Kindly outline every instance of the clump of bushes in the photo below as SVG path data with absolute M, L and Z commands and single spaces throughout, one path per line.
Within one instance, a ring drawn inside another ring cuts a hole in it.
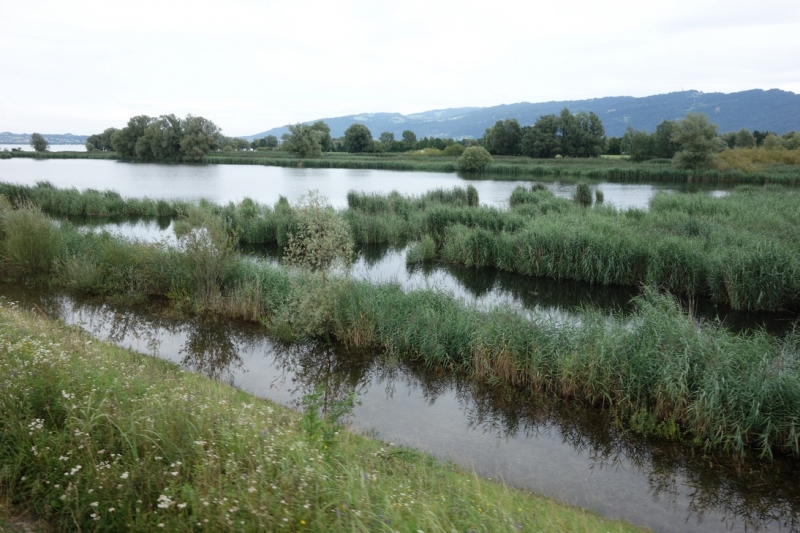
M 493 158 L 485 148 L 478 146 L 472 146 L 465 149 L 465 150 L 458 160 L 457 165 L 458 170 L 466 172 L 482 172 L 487 165 L 494 162 Z

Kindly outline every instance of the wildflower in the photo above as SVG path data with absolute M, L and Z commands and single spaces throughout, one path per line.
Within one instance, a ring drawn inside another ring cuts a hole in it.
M 158 502 L 157 507 L 164 509 L 168 508 L 175 503 L 170 499 L 170 498 L 163 494 L 158 497 L 157 502 Z
M 94 508 L 98 507 L 99 503 L 99 502 L 96 501 L 91 503 L 90 504 L 91 507 L 96 507 Z
M 115 508 L 112 507 L 108 509 L 108 512 L 111 513 L 115 512 Z
M 185 508 L 187 505 L 187 503 L 181 503 L 176 506 L 180 509 L 181 509 Z
M 124 479 L 128 479 L 129 475 L 129 472 L 126 471 L 121 474 L 120 478 L 124 480 Z

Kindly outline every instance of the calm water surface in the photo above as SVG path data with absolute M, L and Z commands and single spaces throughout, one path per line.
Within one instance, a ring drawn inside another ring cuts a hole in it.
M 64 145 L 50 144 L 47 151 L 54 152 L 72 151 L 79 152 L 85 152 L 86 149 L 85 145 Z M 23 151 L 33 151 L 33 148 L 28 144 L 23 145 L 21 144 L 0 144 L 0 151 L 6 150 L 10 151 L 13 149 L 20 149 Z
M 217 203 L 237 202 L 247 197 L 264 204 L 274 204 L 282 194 L 292 202 L 312 189 L 317 189 L 337 208 L 346 207 L 346 193 L 351 190 L 367 192 L 386 193 L 395 190 L 405 195 L 418 195 L 432 189 L 472 185 L 478 190 L 481 204 L 506 207 L 512 190 L 518 185 L 531 183 L 518 181 L 464 180 L 455 173 L 438 173 L 335 169 L 305 169 L 244 165 L 202 165 L 135 163 L 101 160 L 42 160 L 14 158 L 0 161 L 0 181 L 30 185 L 47 180 L 59 187 L 92 188 L 100 190 L 113 189 L 125 197 L 147 197 L 196 201 L 204 198 Z M 705 191 L 715 194 L 723 194 L 731 188 L 725 185 L 691 184 L 644 184 L 598 183 L 591 186 L 603 190 L 606 203 L 621 208 L 636 207 L 646 209 L 650 198 L 659 190 L 696 192 Z M 546 183 L 557 196 L 571 198 L 576 185 L 555 181 Z
M 36 303 L 47 315 L 80 325 L 98 337 L 172 361 L 217 380 L 223 380 L 263 397 L 296 406 L 300 397 L 323 385 L 331 402 L 355 392 L 360 402 L 350 418 L 354 428 L 371 432 L 387 442 L 412 446 L 456 462 L 483 475 L 663 532 L 793 531 L 800 526 L 800 469 L 795 461 L 778 461 L 771 465 L 735 462 L 698 454 L 680 446 L 647 441 L 621 434 L 602 412 L 565 406 L 545 398 L 489 390 L 451 375 L 435 373 L 370 354 L 356 354 L 298 346 L 283 346 L 269 340 L 256 327 L 228 322 L 183 321 L 159 319 L 145 311 L 77 301 L 63 295 L 48 295 L 7 285 L 0 287 L 0 293 L 24 304 Z

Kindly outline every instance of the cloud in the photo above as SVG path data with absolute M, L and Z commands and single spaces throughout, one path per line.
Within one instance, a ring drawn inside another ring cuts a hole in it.
M 436 108 L 493 105 L 503 103 L 588 98 L 622 94 L 638 96 L 693 88 L 711 92 L 774 87 L 798 91 L 798 67 L 789 55 L 800 32 L 800 3 L 778 0 L 763 6 L 737 0 L 701 2 L 682 0 L 652 4 L 626 0 L 542 2 L 503 0 L 490 4 L 468 0 L 385 2 L 345 0 L 336 3 L 305 0 L 292 2 L 233 0 L 221 6 L 181 0 L 169 2 L 151 0 L 102 6 L 82 0 L 66 3 L 46 0 L 32 4 L 18 2 L 5 6 L 0 32 L 14 48 L 0 57 L 5 87 L 0 105 L 1 129 L 84 132 L 122 125 L 134 114 L 193 113 L 212 119 L 228 134 L 245 135 L 288 123 L 361 112 L 394 111 L 407 113 Z

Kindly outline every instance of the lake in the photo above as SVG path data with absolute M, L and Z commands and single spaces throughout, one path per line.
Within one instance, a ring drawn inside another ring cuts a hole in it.
M 530 185 L 529 181 L 464 180 L 455 173 L 437 173 L 372 170 L 289 168 L 252 165 L 203 165 L 136 163 L 107 160 L 80 160 L 12 158 L 0 161 L 0 181 L 28 185 L 47 180 L 57 187 L 91 188 L 101 190 L 113 189 L 125 197 L 144 197 L 197 201 L 204 198 L 216 203 L 237 202 L 247 197 L 264 204 L 275 204 L 281 195 L 293 202 L 310 190 L 317 189 L 336 208 L 346 208 L 346 195 L 349 190 L 372 193 L 387 193 L 395 190 L 404 195 L 418 195 L 432 189 L 475 186 L 482 205 L 506 207 L 512 190 L 519 185 Z M 591 188 L 602 190 L 607 204 L 623 209 L 633 207 L 646 209 L 650 198 L 658 191 L 689 192 L 706 192 L 717 195 L 726 194 L 734 185 L 685 183 L 629 184 L 604 182 L 591 184 Z M 571 198 L 575 188 L 574 183 L 542 180 L 558 197 Z

